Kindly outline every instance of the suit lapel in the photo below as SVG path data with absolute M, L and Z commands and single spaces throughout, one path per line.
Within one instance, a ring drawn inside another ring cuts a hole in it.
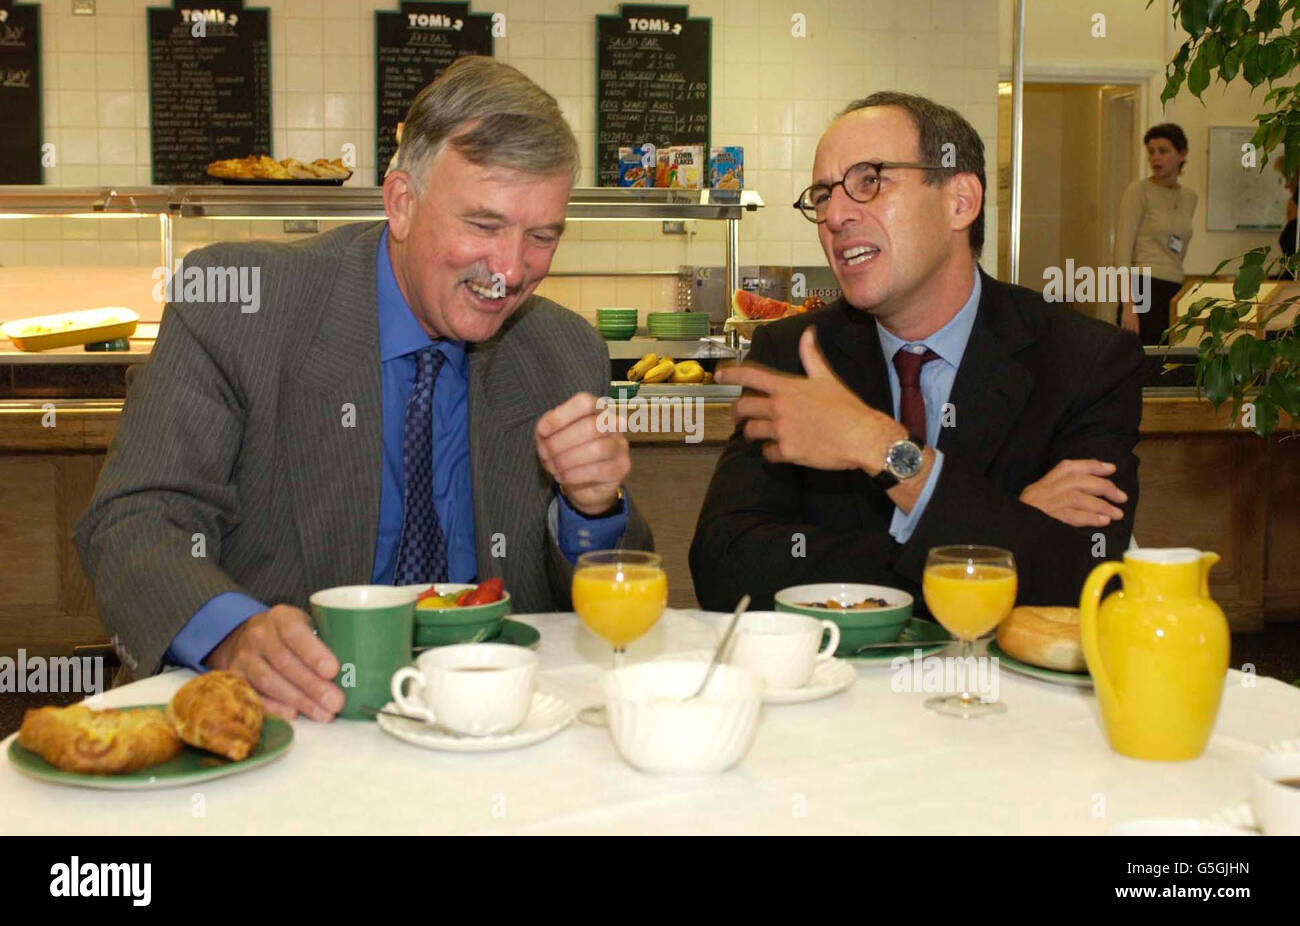
M 287 472 L 306 576 L 312 589 L 369 582 L 373 569 L 381 486 L 382 448 L 382 391 L 378 341 L 376 251 L 383 224 L 358 236 L 349 246 L 299 368 L 287 377 L 282 402 L 282 425 L 286 435 Z
M 1015 359 L 1016 354 L 1035 338 L 1008 299 L 1004 285 L 982 274 L 982 293 L 976 319 L 949 397 L 955 416 L 955 425 L 942 428 L 937 448 L 960 459 L 978 472 L 984 472 L 1003 446 L 1033 390 L 1034 378 L 1030 371 Z

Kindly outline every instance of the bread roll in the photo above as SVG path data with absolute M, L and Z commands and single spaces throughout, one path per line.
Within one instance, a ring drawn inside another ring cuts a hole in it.
M 86 774 L 106 775 L 135 772 L 173 758 L 181 752 L 182 744 L 160 710 L 152 709 L 94 711 L 83 705 L 72 705 L 67 707 L 46 707 L 26 710 L 18 738 L 19 745 L 37 754 L 60 770 Z
M 997 628 L 997 643 L 1002 650 L 1014 658 L 1029 664 L 1064 672 L 1085 672 L 1086 666 L 1080 642 L 1079 613 L 1077 608 L 1063 607 L 1021 606 L 1013 609 L 1011 615 Z
M 167 707 L 167 718 L 185 743 L 237 761 L 244 759 L 259 742 L 265 714 L 261 699 L 248 682 L 232 672 L 216 670 L 192 679 L 178 690 Z

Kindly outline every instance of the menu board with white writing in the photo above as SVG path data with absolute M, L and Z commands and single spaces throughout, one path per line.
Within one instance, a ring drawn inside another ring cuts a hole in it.
M 492 56 L 494 31 L 504 29 L 504 18 L 499 14 L 470 14 L 468 3 L 442 3 L 402 2 L 399 12 L 376 11 L 376 111 L 377 117 L 376 156 L 377 184 L 382 184 L 390 161 L 397 150 L 396 131 L 420 90 L 441 75 L 457 58 L 470 55 Z
M 687 6 L 622 4 L 618 15 L 597 15 L 597 176 L 599 186 L 618 185 L 618 147 L 650 143 L 659 148 L 671 145 L 700 145 L 709 154 L 710 134 L 711 19 L 689 19 Z
M 206 166 L 215 160 L 271 153 L 270 60 L 268 14 L 265 9 L 244 9 L 242 0 L 173 0 L 173 8 L 149 8 L 148 19 L 153 180 L 154 184 L 186 184 L 212 182 L 206 175 Z
M 42 157 L 54 153 L 42 150 L 40 64 L 39 6 L 0 3 L 0 184 L 38 184 L 42 182 Z

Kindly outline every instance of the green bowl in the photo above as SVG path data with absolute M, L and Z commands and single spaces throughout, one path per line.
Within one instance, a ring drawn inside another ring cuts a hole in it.
M 791 587 L 778 591 L 775 596 L 775 610 L 832 620 L 840 629 L 841 636 L 837 656 L 848 656 L 864 645 L 898 640 L 912 615 L 914 599 L 910 594 L 890 587 L 850 583 L 821 583 Z M 867 598 L 882 598 L 888 603 L 885 607 L 859 611 L 845 610 L 808 606 L 810 602 L 838 601 L 843 604 L 859 602 Z
M 639 390 L 639 383 L 628 381 L 615 381 L 611 383 L 609 391 L 609 398 L 617 400 L 629 400 L 635 397 Z
M 500 635 L 505 617 L 511 612 L 511 595 L 506 591 L 500 600 L 479 606 L 429 609 L 415 608 L 413 645 L 424 647 L 490 641 Z M 476 587 L 472 584 L 438 583 L 434 586 L 440 596 Z M 428 584 L 416 586 L 421 593 L 430 588 Z

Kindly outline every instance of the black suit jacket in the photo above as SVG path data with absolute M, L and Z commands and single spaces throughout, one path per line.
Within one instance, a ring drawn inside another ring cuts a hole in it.
M 1077 605 L 1084 578 L 1102 558 L 1119 558 L 1129 542 L 1138 495 L 1136 446 L 1141 415 L 1140 344 L 1136 336 L 1045 301 L 1039 293 L 982 276 L 982 291 L 975 322 L 950 394 L 956 425 L 942 429 L 938 445 L 945 458 L 938 482 L 910 539 L 901 545 L 888 534 L 894 503 L 863 471 L 821 471 L 763 460 L 760 444 L 746 441 L 738 426 L 720 457 L 700 515 L 689 556 L 698 600 L 705 609 L 730 610 L 744 593 L 753 595 L 753 608 L 768 608 L 780 588 L 812 582 L 841 581 L 890 585 L 910 591 L 924 612 L 919 586 L 929 548 L 963 542 L 1011 549 L 1019 570 L 1019 603 Z M 844 383 L 875 409 L 894 414 L 885 365 L 874 317 L 839 300 L 823 310 L 758 328 L 749 358 L 781 371 L 802 373 L 797 344 L 805 326 L 814 324 L 823 354 Z M 1021 491 L 1064 459 L 1096 458 L 1117 465 L 1113 480 L 1128 496 L 1124 518 L 1105 528 L 1073 528 L 1017 500 Z

